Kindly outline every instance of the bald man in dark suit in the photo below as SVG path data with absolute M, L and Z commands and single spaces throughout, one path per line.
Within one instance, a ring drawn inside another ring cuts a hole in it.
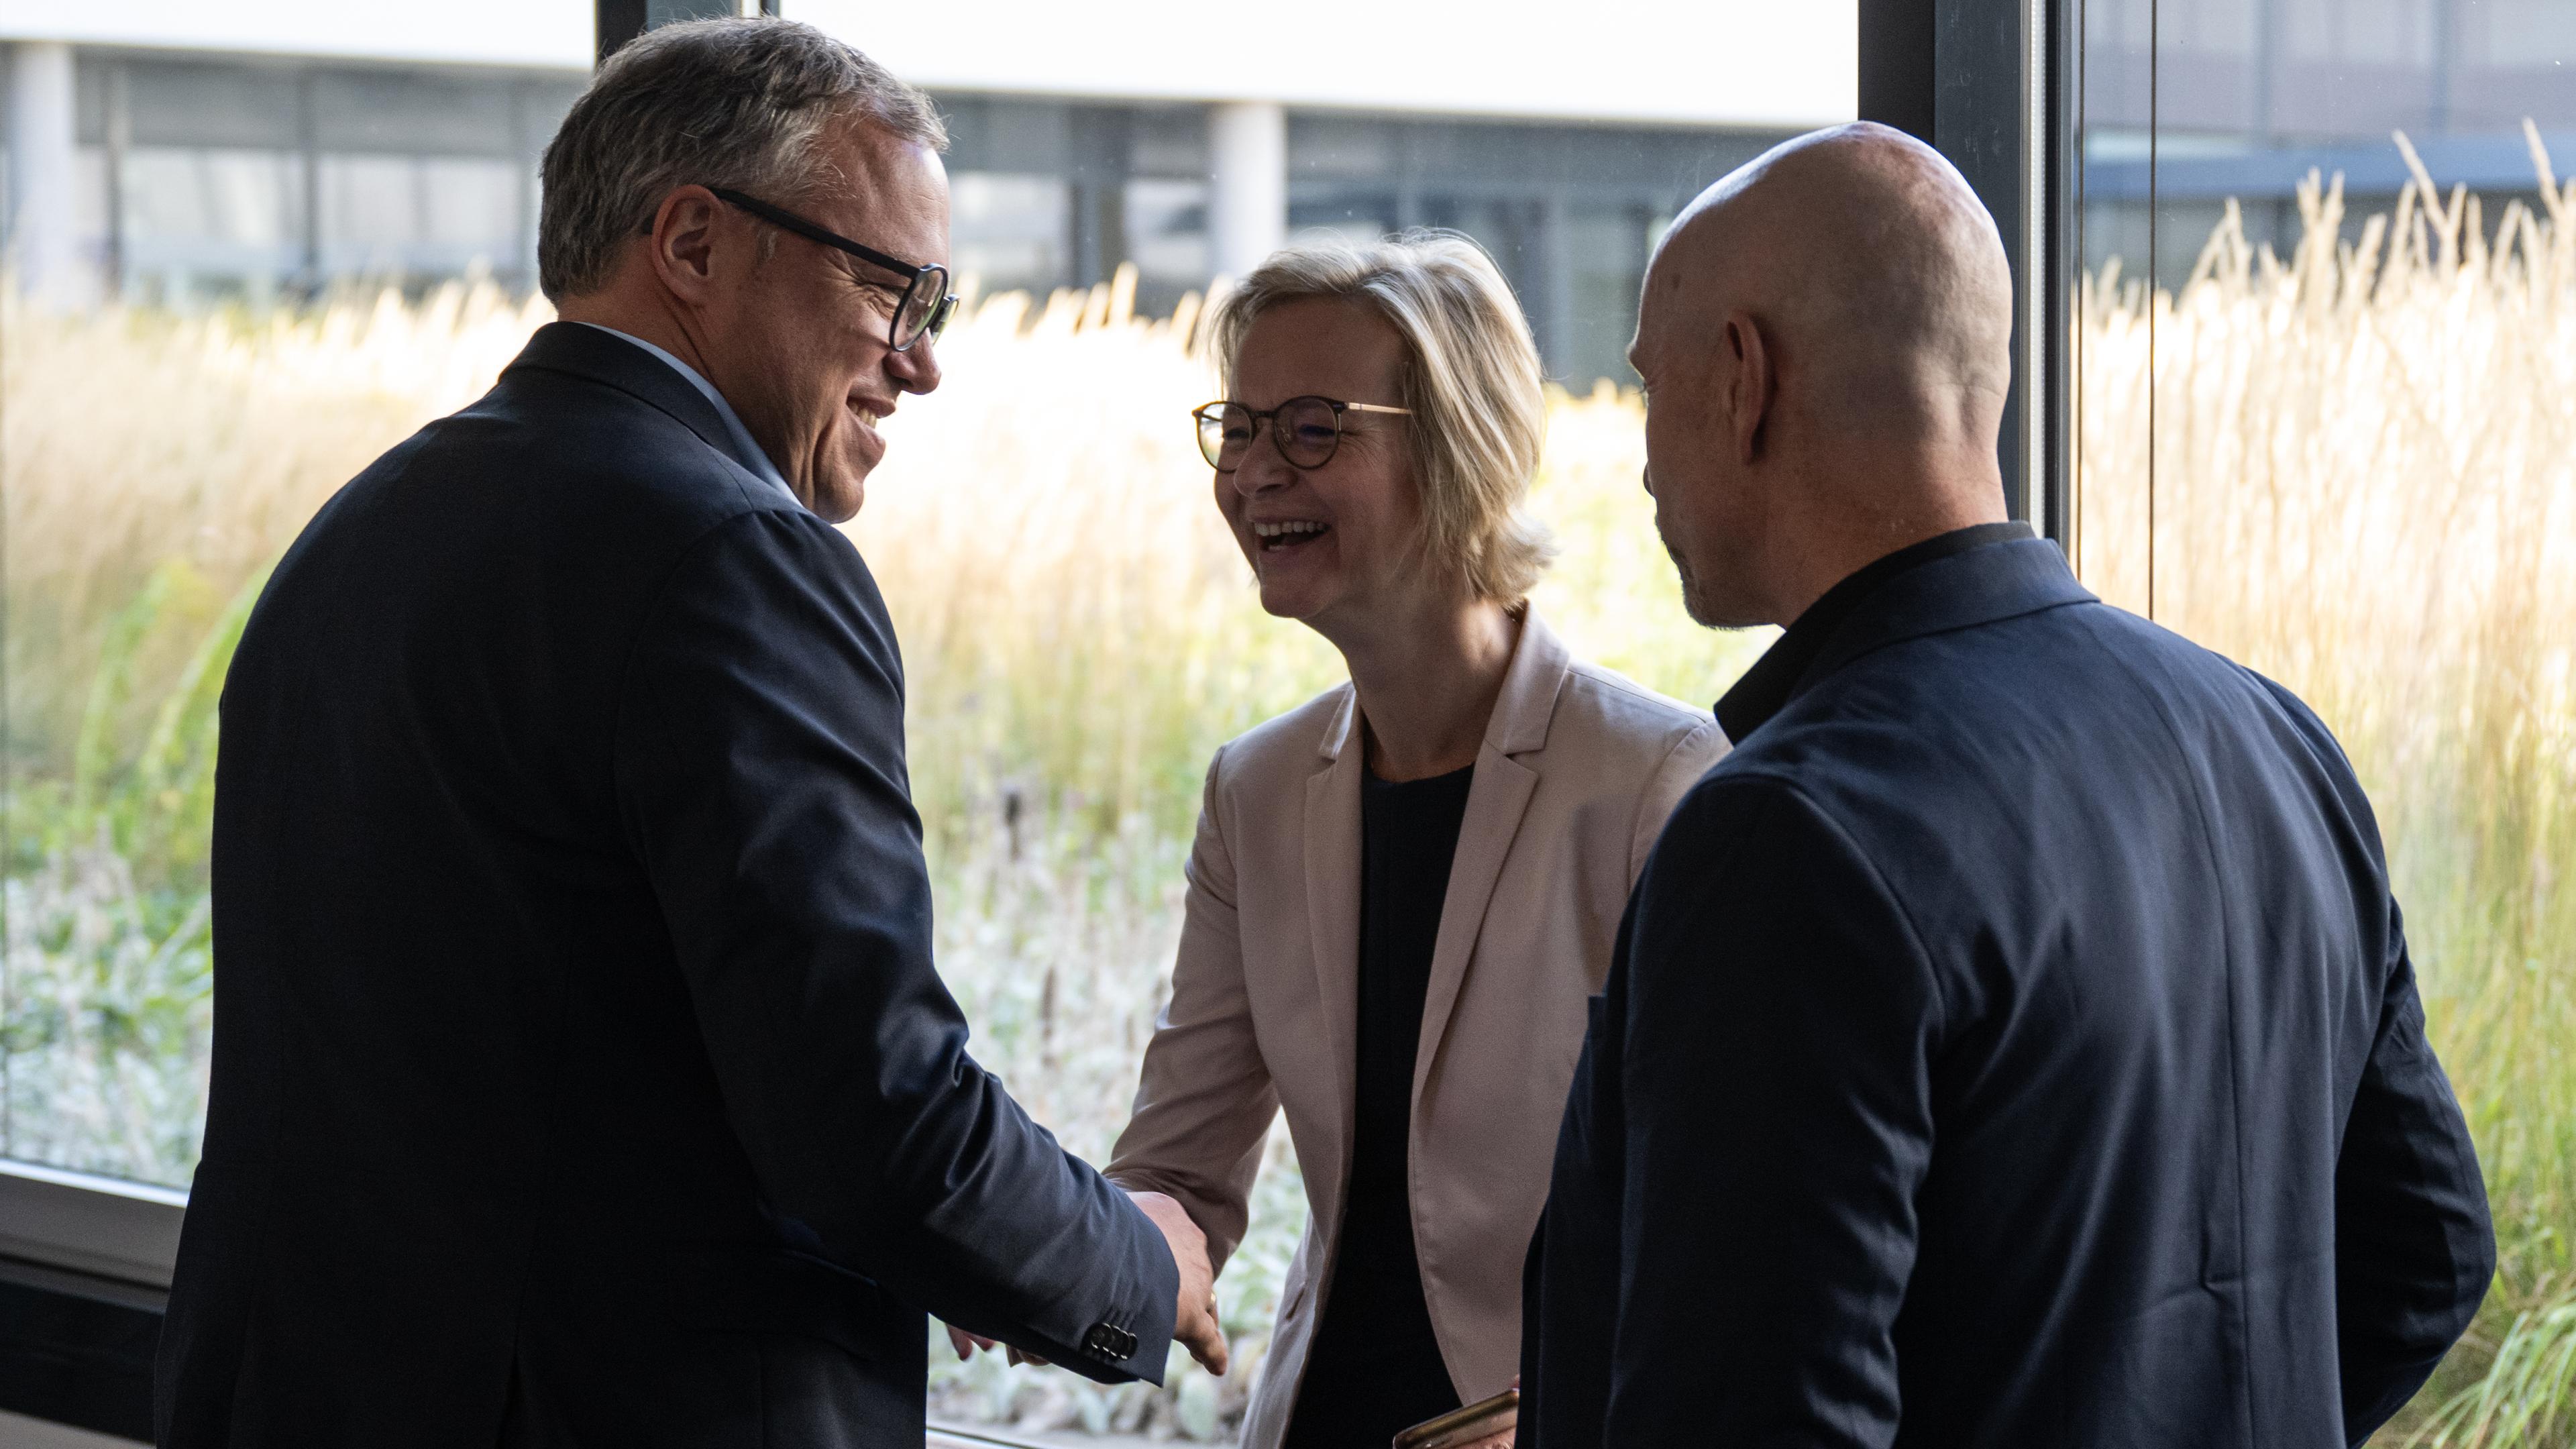
M 2006 519 L 1995 446 L 2009 374 L 2010 280 L 1993 223 L 1949 163 L 1910 138 L 1863 124 L 1792 141 L 1709 190 L 1674 227 L 1651 268 L 1633 357 L 1648 389 L 1649 484 L 1694 617 L 1718 627 L 1779 622 L 1787 632 L 1716 707 L 1735 748 L 1681 803 L 1640 877 L 1574 1085 L 1526 1289 L 1523 1449 L 1683 1445 L 2320 1449 L 2358 1444 L 2417 1389 L 2473 1317 L 2495 1263 L 2473 1144 L 2431 1047 L 2371 808 L 2330 733 L 2289 690 L 2090 596 L 2053 546 Z

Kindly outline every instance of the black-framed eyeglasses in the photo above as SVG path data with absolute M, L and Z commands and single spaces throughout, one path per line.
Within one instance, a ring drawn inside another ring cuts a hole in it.
M 906 351 L 924 335 L 936 339 L 944 330 L 960 299 L 948 291 L 950 276 L 945 266 L 912 264 L 839 235 L 800 216 L 729 188 L 708 188 L 719 199 L 784 230 L 855 257 L 909 279 L 889 320 L 889 342 L 894 351 Z
M 1232 473 L 1243 463 L 1265 419 L 1271 423 L 1271 440 L 1283 459 L 1302 470 L 1321 467 L 1335 455 L 1342 435 L 1342 414 L 1350 412 L 1411 416 L 1411 409 L 1303 395 L 1264 411 L 1230 400 L 1211 401 L 1192 411 L 1203 456 L 1219 472 Z

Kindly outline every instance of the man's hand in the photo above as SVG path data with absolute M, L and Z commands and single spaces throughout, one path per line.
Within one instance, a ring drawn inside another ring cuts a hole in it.
M 1227 1370 L 1228 1350 L 1218 1320 L 1213 1278 L 1203 1233 L 1176 1200 L 1158 1192 L 1130 1192 L 1134 1202 L 1163 1233 L 1180 1273 L 1174 1336 L 1209 1373 L 1222 1376 Z

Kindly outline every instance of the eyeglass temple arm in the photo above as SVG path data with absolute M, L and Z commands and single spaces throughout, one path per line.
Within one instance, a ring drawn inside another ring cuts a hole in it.
M 1346 402 L 1338 405 L 1344 410 L 1410 416 L 1413 409 L 1356 402 Z M 1215 421 L 1206 415 L 1208 409 L 1242 405 L 1228 402 L 1211 402 L 1192 410 L 1192 416 L 1200 418 L 1204 421 Z M 1274 417 L 1278 410 L 1254 413 L 1258 417 Z
M 942 267 L 907 262 L 837 234 L 792 213 L 728 188 L 710 187 L 709 191 L 721 200 L 781 228 L 824 246 L 832 248 L 908 278 L 912 284 L 932 271 L 946 272 Z

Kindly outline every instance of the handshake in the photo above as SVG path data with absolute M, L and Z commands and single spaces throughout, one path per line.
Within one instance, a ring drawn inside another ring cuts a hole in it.
M 1228 1351 L 1218 1319 L 1211 1266 L 1203 1233 L 1176 1200 L 1159 1192 L 1131 1192 L 1129 1196 L 1164 1235 L 1179 1273 L 1174 1336 L 1210 1374 L 1222 1376 L 1228 1368 Z M 997 1347 L 995 1341 L 946 1324 L 949 1341 L 962 1362 L 977 1350 Z M 1045 1365 L 1045 1359 L 1008 1347 L 1009 1362 Z

